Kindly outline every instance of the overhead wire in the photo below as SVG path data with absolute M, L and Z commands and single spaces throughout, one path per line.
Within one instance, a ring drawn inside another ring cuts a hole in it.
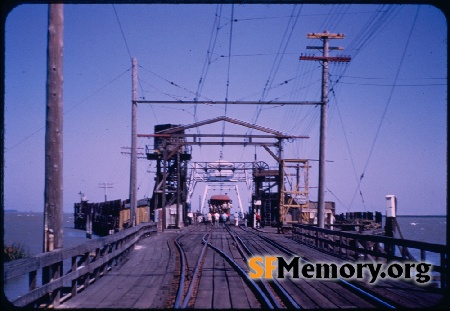
M 266 98 L 270 89 L 274 79 L 279 69 L 294 30 L 300 15 L 303 5 L 300 5 L 297 14 L 295 11 L 298 5 L 294 5 L 289 19 L 287 24 L 281 41 L 277 51 L 276 56 L 273 62 L 267 79 L 260 97 L 260 101 L 264 101 Z M 259 118 L 261 112 L 262 106 L 258 105 L 252 119 L 252 123 L 256 124 Z M 250 128 L 248 132 L 247 130 L 247 135 L 250 135 L 252 131 Z
M 389 21 L 393 19 L 399 12 L 396 6 L 388 6 L 384 10 L 384 6 L 379 10 L 377 10 L 367 22 L 360 32 L 351 43 L 350 48 L 353 60 L 356 56 L 371 39 L 381 32 L 380 30 L 387 25 Z M 366 169 L 368 165 L 373 152 L 374 147 L 380 131 L 381 127 L 383 121 L 392 97 L 393 92 L 395 87 L 402 86 L 397 83 L 399 73 L 414 26 L 417 18 L 418 10 L 417 10 L 409 36 L 403 53 L 401 62 L 399 65 L 394 82 L 391 86 L 390 94 L 375 135 L 366 163 L 360 176 L 357 174 L 347 137 L 344 130 L 344 136 L 351 159 L 357 185 L 349 205 L 347 207 L 348 211 L 352 206 L 357 194 L 361 197 L 361 202 L 363 203 L 364 209 L 366 209 L 364 197 L 362 192 L 361 183 L 364 177 Z M 344 75 L 348 67 L 344 67 L 335 80 L 330 82 L 330 92 L 336 100 L 336 86 L 339 85 L 345 84 L 345 82 L 340 81 Z M 337 99 L 335 104 L 342 127 L 344 129 L 344 123 L 338 107 L 338 102 Z
M 370 27 L 370 31 L 361 32 L 358 38 L 360 43 L 359 47 L 360 49 L 374 36 L 381 26 L 386 25 L 386 20 L 390 17 L 383 14 L 384 10 L 385 9 L 378 10 L 374 13 L 374 17 L 370 20 L 374 20 L 378 21 L 374 23 L 372 21 L 373 26 Z M 332 6 L 330 11 L 327 13 L 328 17 L 324 21 L 322 25 L 325 29 L 329 29 L 335 27 L 342 21 L 342 17 L 346 14 L 351 14 L 348 13 L 349 7 L 336 6 Z M 283 122 L 283 124 L 297 124 L 294 122 L 292 122 L 297 114 L 292 111 L 288 113 L 286 118 Z M 340 69 L 338 65 L 337 72 L 344 72 L 348 67 L 341 68 Z M 338 80 L 333 85 L 333 81 L 330 81 L 330 85 L 333 86 L 331 89 L 334 93 L 334 85 L 340 80 Z M 304 107 L 294 107 L 292 110 L 301 109 Z M 293 131 L 297 127 L 297 125 L 292 127 Z M 339 15 L 341 18 L 336 19 L 336 15 Z M 311 122 L 308 127 L 312 127 L 313 123 Z M 338 110 L 338 114 L 341 120 L 340 112 Z M 364 35 L 364 39 L 359 39 L 359 38 Z M 361 192 L 361 197 L 364 202 L 363 197 Z M 313 75 L 309 75 L 310 79 Z M 300 82 L 300 79 L 296 80 Z M 299 152 L 298 148 L 296 152 Z
M 396 84 L 398 80 L 406 54 L 412 35 L 413 31 L 415 27 L 418 15 L 420 10 L 420 6 L 418 6 L 411 26 L 399 64 L 395 75 L 394 82 L 392 86 L 385 106 L 378 126 L 370 149 L 369 154 L 363 169 L 359 180 L 359 184 L 361 183 L 370 161 L 377 141 L 380 133 L 381 128 L 389 107 L 391 103 L 393 94 L 396 88 Z
M 358 176 L 357 171 L 355 166 L 355 162 L 351 150 L 347 135 L 347 132 L 344 126 L 344 121 L 343 123 L 342 115 L 340 111 L 336 94 L 334 90 L 333 89 L 331 93 L 335 101 L 335 105 L 338 115 L 343 133 L 344 137 L 344 139 L 350 159 L 350 161 L 353 171 L 356 182 L 358 183 Z M 355 194 L 358 190 L 362 199 L 362 202 L 364 202 L 363 196 L 360 184 L 358 184 L 356 189 Z M 347 211 L 348 211 L 352 208 L 353 199 L 347 207 Z M 366 208 L 364 204 L 364 206 L 364 211 Z
M 215 15 L 215 19 L 214 19 L 210 36 L 208 47 L 206 53 L 206 55 L 201 72 L 201 73 L 195 94 L 194 101 L 197 101 L 202 92 L 212 61 L 211 62 L 211 57 L 213 54 L 216 46 L 218 35 L 220 28 L 222 5 L 217 5 Z M 194 112 L 194 118 L 195 122 L 198 122 L 197 105 L 195 105 Z
M 212 26 L 208 46 L 206 52 L 206 56 L 202 68 L 200 76 L 195 94 L 194 101 L 197 101 L 200 96 L 201 96 L 211 65 L 217 58 L 213 62 L 212 58 L 215 50 L 219 32 L 222 27 L 220 26 L 221 22 L 221 18 L 223 6 L 221 3 L 216 6 L 215 17 Z M 193 118 L 194 116 L 194 122 L 199 122 L 198 113 L 198 104 L 195 104 Z M 200 158 L 203 159 L 202 145 L 200 143 L 199 148 L 200 154 Z M 196 127 L 197 136 L 201 134 L 200 127 Z M 201 142 L 201 137 L 199 137 L 199 142 Z
M 268 83 L 273 83 L 273 79 L 267 81 L 262 93 L 261 98 L 265 98 L 265 97 L 268 92 L 268 91 L 272 89 L 272 85 Z M 361 44 L 360 42 L 359 49 L 363 48 L 361 47 L 366 44 L 370 38 L 370 36 L 362 39 L 360 39 Z M 200 94 L 199 89 L 201 92 L 201 88 L 203 88 L 204 82 L 205 81 L 201 79 L 199 82 L 199 86 L 201 82 L 201 86 L 196 93 L 196 98 L 198 98 L 197 95 Z M 376 29 L 376 27 L 381 27 L 379 26 L 383 24 L 381 19 L 377 22 L 373 24 L 374 29 Z M 228 75 L 227 83 L 226 102 L 228 99 L 229 77 L 229 73 Z M 256 121 L 257 120 L 262 109 L 262 107 L 260 107 L 256 117 Z M 209 56 L 208 65 L 212 64 L 211 63 L 211 57 L 212 53 L 210 53 Z M 198 117 L 197 116 L 197 112 L 195 107 L 194 109 L 194 118 Z M 337 78 L 335 83 L 331 84 L 333 88 L 339 81 Z M 375 32 L 371 31 L 368 33 L 372 36 L 375 35 Z M 230 27 L 232 30 L 233 19 L 233 17 L 230 22 L 231 23 Z M 278 70 L 281 60 L 280 60 L 276 68 L 276 70 Z M 342 12 L 338 10 L 337 14 L 341 14 L 342 17 L 344 13 L 340 13 Z M 231 33 L 230 36 L 230 42 L 229 49 L 231 49 Z M 232 55 L 230 51 L 229 52 L 229 59 L 233 56 Z M 272 68 L 273 69 L 276 63 L 276 61 L 274 61 Z M 278 58 L 280 54 L 278 52 L 277 55 L 276 59 Z M 340 21 L 336 21 L 333 23 L 338 24 L 339 22 Z M 225 113 L 227 112 L 227 108 L 225 106 Z M 279 86 L 283 85 L 283 83 L 282 83 L 277 86 Z M 231 64 L 231 61 L 229 60 L 229 64 Z M 276 72 L 275 70 L 275 74 L 272 76 L 275 76 Z M 292 19 L 292 15 L 291 13 L 291 17 Z M 333 91 L 334 93 L 334 89 L 332 89 Z M 340 114 L 339 112 L 338 110 L 338 114 Z
M 116 8 L 114 4 L 112 4 L 113 9 L 119 26 L 122 36 L 123 39 L 128 53 L 131 61 L 132 57 L 127 41 L 123 30 L 122 25 L 119 18 Z
M 106 88 L 111 84 L 120 78 L 132 69 L 130 67 L 123 72 L 100 87 L 88 95 L 77 103 L 67 109 L 64 110 L 63 115 L 67 115 L 76 108 L 87 101 L 98 93 Z M 25 137 L 21 140 L 10 147 L 6 148 L 4 152 L 6 153 L 12 149 L 16 147 L 26 141 L 33 136 L 46 128 L 46 126 L 43 126 Z
M 234 4 L 232 4 L 231 9 L 230 33 L 229 36 L 228 54 L 229 58 L 228 57 L 227 78 L 226 86 L 225 103 L 225 116 L 227 116 L 228 100 L 229 92 L 230 80 L 231 64 L 232 56 L 231 58 L 232 44 L 233 35 L 234 13 Z M 223 154 L 224 142 L 224 138 L 226 122 L 222 120 L 222 149 L 221 154 Z
M 392 20 L 398 12 L 397 7 L 393 6 L 382 6 L 381 9 L 375 11 L 364 26 L 362 27 L 360 32 L 356 35 L 354 40 L 347 46 L 347 50 L 350 50 L 353 60 L 358 53 L 362 50 L 364 46 L 378 34 L 380 33 L 382 28 L 387 26 L 389 20 Z M 335 89 L 338 84 L 339 86 L 340 79 L 345 73 L 348 67 L 348 66 L 339 68 L 336 71 L 340 72 L 337 79 L 333 81 L 330 81 L 330 91 L 335 97 Z M 365 209 L 365 203 L 360 184 L 362 177 L 357 182 L 357 187 L 348 208 L 351 208 L 356 194 L 359 193 Z M 337 106 L 337 101 L 336 103 L 336 107 L 341 124 L 343 127 L 343 121 Z M 345 137 L 347 146 L 351 155 L 349 144 L 346 136 Z M 355 173 L 357 179 L 356 169 L 353 168 Z M 354 166 L 353 159 L 351 164 Z M 336 23 L 336 28 L 338 23 Z

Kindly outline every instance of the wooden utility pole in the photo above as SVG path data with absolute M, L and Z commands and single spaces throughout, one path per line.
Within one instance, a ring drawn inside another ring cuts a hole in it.
M 47 60 L 46 111 L 45 155 L 45 177 L 44 200 L 44 240 L 43 251 L 46 252 L 52 251 L 63 247 L 63 25 L 64 18 L 63 13 L 63 4 L 49 4 L 48 17 L 48 37 Z
M 107 189 L 109 188 L 113 188 L 113 184 L 111 183 L 103 182 L 105 183 L 99 183 L 99 188 L 103 188 L 104 190 L 105 203 L 107 200 Z
M 130 201 L 130 220 L 131 226 L 135 226 L 135 218 L 137 202 L 136 194 L 137 172 L 137 98 L 137 61 L 135 57 L 132 60 L 132 121 L 131 144 L 131 153 L 130 176 L 130 191 L 129 195 Z
M 307 38 L 312 39 L 321 39 L 323 42 L 323 46 L 307 46 L 307 49 L 318 49 L 323 51 L 323 56 L 315 57 L 317 56 L 300 56 L 300 60 L 307 60 L 322 61 L 322 90 L 320 128 L 319 164 L 319 174 L 318 197 L 318 209 L 317 216 L 319 228 L 324 228 L 325 204 L 325 154 L 326 140 L 327 118 L 328 94 L 328 62 L 349 62 L 351 57 L 329 57 L 329 50 L 341 50 L 344 48 L 338 47 L 329 47 L 329 39 L 343 39 L 345 35 L 337 33 L 332 34 L 327 31 L 323 33 L 311 33 L 307 34 Z

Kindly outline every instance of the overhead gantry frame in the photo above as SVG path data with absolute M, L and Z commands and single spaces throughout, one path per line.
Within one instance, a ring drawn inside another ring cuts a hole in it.
M 291 201 L 285 208 L 285 203 L 286 191 L 284 185 L 285 174 L 284 172 L 285 166 L 282 154 L 283 148 L 283 141 L 287 139 L 304 139 L 310 137 L 303 135 L 290 135 L 265 127 L 224 116 L 223 116 L 187 125 L 174 126 L 157 132 L 153 134 L 138 134 L 137 137 L 148 138 L 156 138 L 161 140 L 160 150 L 153 150 L 153 154 L 160 154 L 161 163 L 164 172 L 167 172 L 166 168 L 170 166 L 168 161 L 177 154 L 182 154 L 182 150 L 187 146 L 193 146 L 218 145 L 222 146 L 229 145 L 253 145 L 263 147 L 277 162 L 279 166 L 279 173 L 277 179 L 280 207 L 279 211 L 283 221 L 289 207 L 294 207 Z M 237 134 L 185 134 L 186 130 L 223 121 L 263 132 L 264 134 L 241 135 Z M 155 192 L 162 193 L 161 200 L 166 201 L 164 199 L 168 190 L 166 173 L 164 173 L 156 180 L 160 183 L 155 187 Z M 181 203 L 179 198 L 188 198 L 188 194 L 186 190 L 190 188 L 182 186 L 182 193 L 177 193 L 177 206 Z M 223 138 L 228 138 L 245 139 L 245 141 L 224 141 Z M 176 185 L 183 184 L 181 180 L 177 180 Z M 213 141 L 203 141 L 202 138 L 207 138 Z M 163 206 L 167 202 L 161 202 Z M 275 147 L 275 151 L 270 149 Z M 147 149 L 147 153 L 152 152 Z
M 310 138 L 307 136 L 287 135 L 281 132 L 265 127 L 238 120 L 224 116 L 199 122 L 193 124 L 175 127 L 152 134 L 137 134 L 136 131 L 132 131 L 132 140 L 139 137 L 154 138 L 158 137 L 164 141 L 162 148 L 162 153 L 160 159 L 162 158 L 162 166 L 165 173 L 168 166 L 168 160 L 175 156 L 177 153 L 182 154 L 181 149 L 186 146 L 193 145 L 203 146 L 210 145 L 241 145 L 245 146 L 249 145 L 262 146 L 281 166 L 282 152 L 283 148 L 282 144 L 284 139 L 299 139 Z M 279 102 L 271 101 L 267 102 L 255 101 L 157 101 L 139 100 L 133 95 L 132 106 L 137 108 L 137 104 L 161 104 L 218 105 L 270 105 L 274 106 L 297 105 L 323 105 L 322 101 L 287 101 Z M 266 133 L 262 135 L 215 134 L 185 134 L 184 130 L 214 123 L 220 121 L 228 122 Z M 157 187 L 159 193 L 167 194 L 167 185 L 166 174 L 164 173 Z M 180 202 L 181 197 L 186 197 L 186 191 L 185 187 L 178 187 L 177 194 L 177 207 Z M 223 138 L 242 138 L 246 141 L 224 141 Z M 202 138 L 221 138 L 221 141 L 201 141 Z M 165 224 L 165 212 L 163 208 L 163 228 Z M 165 206 L 165 195 L 162 195 L 162 205 Z M 275 139 L 275 141 L 260 141 L 265 139 Z M 270 147 L 275 147 L 276 152 L 271 151 Z M 176 185 L 180 185 L 180 180 L 178 180 Z M 282 185 L 282 180 L 280 180 L 278 185 Z M 184 169 L 182 167 L 176 170 L 179 171 Z M 187 140 L 191 137 L 191 141 Z M 167 149 L 170 145 L 170 150 Z M 180 164 L 180 161 L 175 162 Z

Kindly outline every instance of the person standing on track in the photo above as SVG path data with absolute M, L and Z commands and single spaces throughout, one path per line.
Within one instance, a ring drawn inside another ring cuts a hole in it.
M 189 211 L 187 215 L 189 223 L 190 226 L 192 224 L 193 216 L 194 216 L 192 211 Z
M 261 216 L 258 214 L 257 213 L 255 217 L 256 219 L 256 228 L 260 228 L 261 220 Z
M 223 227 L 225 227 L 227 220 L 228 217 L 226 213 L 224 211 L 221 216 L 222 221 L 223 225 Z
M 238 212 L 236 211 L 234 214 L 235 227 L 236 226 L 238 226 L 239 216 Z
M 219 222 L 220 214 L 216 211 L 215 215 L 214 213 L 215 227 L 217 227 L 219 226 Z
M 211 227 L 212 225 L 212 221 L 213 217 L 212 219 L 212 213 L 207 213 L 207 222 Z

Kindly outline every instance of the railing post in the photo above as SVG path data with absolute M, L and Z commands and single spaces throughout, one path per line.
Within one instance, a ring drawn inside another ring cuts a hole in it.
M 420 250 L 421 256 L 421 260 L 423 263 L 426 259 L 426 251 L 423 249 Z
M 348 242 L 348 237 L 346 237 L 345 240 L 345 258 L 349 258 L 348 251 L 348 249 L 350 246 Z
M 84 254 L 84 263 L 85 267 L 88 267 L 90 263 L 90 253 L 89 251 Z M 84 280 L 84 285 L 85 289 L 88 288 L 90 279 L 90 275 L 91 274 L 87 273 Z
M 96 268 L 96 269 L 94 273 L 94 276 L 95 280 L 98 280 L 100 273 L 101 267 L 100 267 Z M 100 248 L 96 248 L 95 252 L 96 252 L 95 256 L 94 261 L 98 261 L 100 258 Z
M 75 297 L 77 294 L 77 285 L 78 279 L 73 279 L 71 283 L 72 283 L 71 293 L 72 297 Z M 71 260 L 72 265 L 71 268 L 72 272 L 75 272 L 77 269 L 77 256 L 73 256 Z
M 378 260 L 379 258 L 378 254 L 379 252 L 379 244 L 380 243 L 376 242 L 375 241 L 373 249 L 375 253 L 375 259 Z
M 315 246 L 318 247 L 319 247 L 319 239 L 318 241 L 319 237 L 319 232 L 317 231 L 315 231 Z
M 59 278 L 63 275 L 63 261 L 53 264 L 51 269 L 52 271 L 52 277 L 51 281 L 53 281 Z M 50 303 L 51 304 L 55 307 L 59 306 L 60 304 L 60 300 L 62 292 L 62 287 L 60 287 L 53 291 L 50 296 L 51 296 Z
M 368 255 L 367 251 L 368 252 L 370 248 L 369 246 L 369 242 L 370 241 L 366 240 L 364 242 L 364 250 L 365 248 L 364 256 L 364 260 L 367 261 L 368 259 Z
M 103 275 L 105 275 L 107 271 L 107 269 L 108 263 L 106 262 L 101 266 L 100 271 L 101 269 L 100 273 Z M 105 256 L 105 255 L 107 252 L 109 248 L 109 246 L 107 245 L 103 247 L 101 251 L 100 256 L 101 257 Z
M 37 276 L 37 272 L 36 270 L 29 272 L 29 291 L 31 291 L 35 289 L 36 288 Z

